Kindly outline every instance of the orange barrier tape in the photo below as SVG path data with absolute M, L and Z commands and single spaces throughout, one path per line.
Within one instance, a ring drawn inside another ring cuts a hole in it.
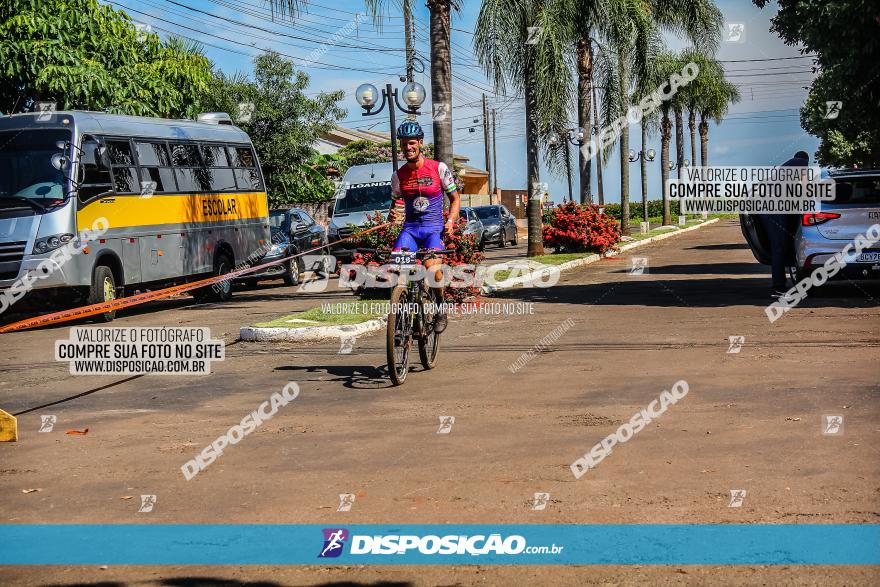
M 249 274 L 271 266 L 286 262 L 293 259 L 363 235 L 387 226 L 388 222 L 354 234 L 348 237 L 271 262 L 230 272 L 221 276 L 207 278 L 193 282 L 105 302 L 44 315 L 24 320 L 0 327 L 0 334 L 34 328 L 51 324 L 70 321 L 137 305 L 208 286 L 243 275 Z

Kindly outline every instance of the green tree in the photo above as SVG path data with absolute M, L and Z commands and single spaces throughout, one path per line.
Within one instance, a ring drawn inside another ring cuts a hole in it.
M 594 45 L 599 44 L 600 50 L 622 55 L 624 63 L 631 67 L 632 80 L 637 83 L 649 67 L 652 54 L 649 50 L 652 37 L 657 33 L 644 27 L 647 21 L 658 30 L 687 38 L 699 46 L 714 48 L 722 20 L 721 12 L 712 0 L 557 0 L 565 4 L 566 21 L 569 25 L 570 43 L 576 57 L 578 82 L 577 87 L 578 124 L 586 130 L 586 137 L 592 136 L 593 122 L 590 118 L 591 97 L 594 85 L 594 68 L 598 65 Z M 580 156 L 581 202 L 591 201 L 590 187 L 591 163 L 582 148 Z M 611 99 L 610 112 L 619 111 L 620 88 L 599 87 L 603 94 L 602 107 L 606 109 L 606 97 Z M 633 53 L 626 48 L 640 47 Z
M 484 0 L 478 17 L 474 40 L 475 52 L 480 63 L 500 94 L 509 86 L 524 95 L 525 105 L 526 152 L 528 191 L 527 217 L 528 221 L 528 256 L 543 255 L 541 195 L 538 155 L 542 142 L 551 164 L 560 169 L 561 146 L 551 144 L 550 137 L 562 135 L 567 125 L 567 113 L 573 88 L 569 72 L 572 65 L 567 51 L 566 38 L 561 34 L 565 26 L 560 2 L 533 0 Z
M 777 33 L 786 44 L 801 46 L 803 53 L 815 53 L 819 74 L 813 81 L 808 97 L 800 113 L 801 126 L 808 132 L 820 138 L 820 143 L 816 156 L 820 163 L 833 166 L 880 167 L 880 42 L 877 3 L 864 0 L 778 0 L 778 12 L 772 20 L 771 30 Z M 828 101 L 843 103 L 836 117 L 828 117 Z M 771 0 L 753 0 L 755 5 L 764 8 Z
M 304 93 L 309 83 L 309 75 L 295 69 L 293 63 L 274 52 L 270 51 L 255 57 L 253 80 L 240 73 L 230 76 L 218 73 L 213 81 L 210 95 L 206 102 L 214 110 L 228 112 L 237 118 L 237 123 L 250 137 L 254 144 L 265 176 L 270 202 L 280 204 L 331 199 L 334 191 L 330 180 L 316 171 L 318 155 L 313 146 L 321 134 L 331 129 L 347 112 L 337 104 L 343 97 L 343 92 L 321 93 L 312 99 Z
M 118 113 L 175 118 L 194 117 L 199 108 L 199 98 L 207 91 L 211 76 L 211 65 L 198 46 L 173 38 L 163 43 L 157 35 L 139 31 L 128 16 L 94 0 L 0 0 L 0 110 L 7 112 L 29 111 L 36 101 L 56 102 L 58 109 L 106 110 Z
M 663 209 L 663 225 L 671 225 L 671 217 L 670 202 L 667 187 L 667 182 L 669 178 L 670 164 L 670 145 L 672 133 L 672 123 L 669 115 L 677 109 L 681 108 L 683 97 L 681 92 L 677 92 L 671 99 L 662 101 L 660 105 L 660 113 L 661 155 L 660 160 Z M 680 72 L 686 62 L 678 56 L 665 51 L 658 55 L 656 62 L 655 73 L 659 84 L 661 80 L 668 80 L 674 74 Z
M 714 60 L 707 60 L 696 79 L 692 90 L 696 97 L 688 106 L 691 118 L 695 118 L 694 110 L 699 116 L 698 128 L 700 139 L 700 165 L 704 167 L 708 166 L 708 147 L 709 119 L 713 119 L 719 125 L 731 105 L 736 103 L 741 99 L 737 86 L 725 79 L 723 67 L 720 63 Z M 697 154 L 692 152 L 693 165 L 697 165 Z M 692 150 L 693 152 L 693 135 L 692 137 Z

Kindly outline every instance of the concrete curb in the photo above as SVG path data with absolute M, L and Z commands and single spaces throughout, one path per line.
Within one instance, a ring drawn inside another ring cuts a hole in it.
M 336 338 L 358 336 L 384 329 L 387 321 L 385 317 L 351 325 L 306 327 L 294 328 L 274 328 L 240 327 L 240 337 L 242 341 L 258 342 L 267 341 L 316 342 Z M 716 218 L 691 227 L 675 230 L 624 245 L 603 255 L 595 254 L 555 266 L 562 272 L 581 266 L 594 263 L 606 257 L 700 228 L 718 222 Z M 489 293 L 513 288 L 519 285 L 540 282 L 541 270 L 530 274 L 509 279 L 493 284 L 482 285 L 482 293 Z M 516 266 L 514 261 L 495 266 L 501 269 Z
M 240 327 L 240 340 L 250 342 L 275 341 L 304 342 L 316 342 L 334 338 L 353 337 L 380 330 L 386 327 L 387 320 L 383 317 L 364 322 L 348 325 L 289 328 Z
M 562 272 L 581 266 L 594 263 L 602 259 L 652 243 L 701 228 L 719 221 L 718 217 L 693 226 L 675 230 L 653 236 L 649 238 L 625 244 L 602 255 L 595 254 L 554 266 Z M 533 274 L 511 278 L 494 284 L 486 284 L 482 286 L 482 293 L 489 293 L 513 288 L 519 285 L 528 284 L 540 281 L 540 271 Z M 504 267 L 509 267 L 511 263 L 504 263 Z

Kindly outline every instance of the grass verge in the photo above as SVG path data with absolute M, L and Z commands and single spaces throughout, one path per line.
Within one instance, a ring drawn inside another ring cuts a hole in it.
M 349 302 L 341 302 L 337 304 L 328 304 L 329 307 L 323 307 L 313 308 L 306 311 L 280 317 L 271 321 L 252 324 L 255 328 L 298 328 L 320 326 L 331 326 L 356 324 L 372 320 L 384 315 L 387 311 L 382 311 L 383 304 L 387 304 L 387 300 L 356 300 Z

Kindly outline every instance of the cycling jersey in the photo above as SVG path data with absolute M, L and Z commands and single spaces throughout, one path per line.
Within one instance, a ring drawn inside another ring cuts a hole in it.
M 396 205 L 405 204 L 404 227 L 430 227 L 443 230 L 443 196 L 457 190 L 454 177 L 448 167 L 442 162 L 425 158 L 421 167 L 414 169 L 405 164 L 392 175 L 392 192 Z

